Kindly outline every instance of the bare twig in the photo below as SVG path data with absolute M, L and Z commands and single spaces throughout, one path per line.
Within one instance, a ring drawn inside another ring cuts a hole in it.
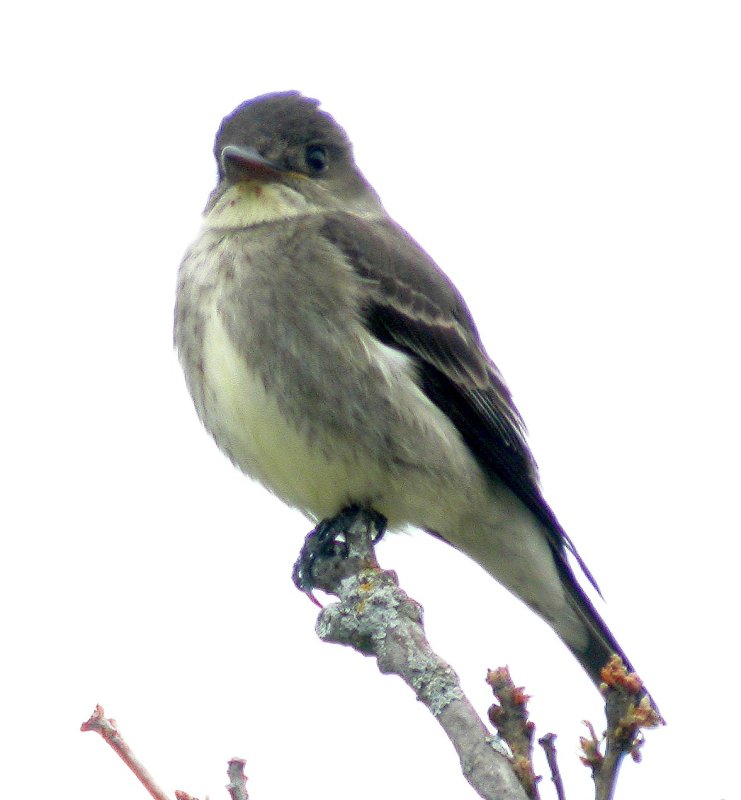
M 295 573 L 298 585 L 307 590 L 310 583 L 337 596 L 341 601 L 322 610 L 317 621 L 317 632 L 321 639 L 351 646 L 362 654 L 375 657 L 381 672 L 397 674 L 406 682 L 447 733 L 459 756 L 465 777 L 482 798 L 489 800 L 525 800 L 525 794 L 498 739 L 490 734 L 463 693 L 456 675 L 452 668 L 432 651 L 424 635 L 421 608 L 400 589 L 394 573 L 380 570 L 373 552 L 373 542 L 382 530 L 383 520 L 371 511 L 354 509 L 343 515 L 341 530 L 335 525 L 332 532 L 335 546 L 319 545 L 309 540 L 305 548 L 307 559 L 299 559 Z M 320 534 L 326 536 L 326 526 Z
M 530 799 L 538 800 L 539 796 L 537 784 L 541 777 L 535 775 L 532 764 L 532 743 L 535 727 L 533 722 L 529 720 L 527 705 L 529 697 L 524 691 L 523 687 L 515 687 L 507 666 L 488 671 L 487 680 L 497 700 L 489 709 L 488 714 L 490 720 L 511 750 L 514 756 L 513 767 L 518 778 Z
M 586 722 L 591 737 L 581 739 L 582 762 L 590 767 L 595 785 L 595 800 L 612 800 L 620 766 L 625 756 L 629 754 L 634 761 L 640 761 L 640 749 L 644 742 L 642 729 L 656 728 L 665 722 L 645 691 L 639 678 L 633 673 L 628 672 L 619 656 L 614 655 L 601 672 L 603 683 L 601 688 L 605 697 L 606 705 L 607 729 L 604 739 L 604 752 L 591 724 Z
M 233 758 L 228 763 L 227 773 L 229 778 L 229 783 L 226 787 L 232 800 L 248 800 L 248 794 L 246 786 L 246 777 L 244 773 L 244 767 L 246 762 L 243 759 Z
M 99 733 L 102 737 L 115 751 L 139 780 L 155 800 L 169 800 L 168 796 L 159 788 L 148 771 L 133 753 L 117 729 L 115 720 L 106 718 L 102 706 L 97 705 L 92 715 L 81 727 L 81 731 L 93 731 Z
M 82 732 L 93 731 L 99 733 L 102 737 L 122 759 L 136 776 L 155 800 L 169 800 L 168 796 L 156 784 L 151 775 L 134 755 L 118 730 L 115 720 L 106 717 L 102 706 L 97 705 L 92 715 L 81 727 Z M 232 800 L 248 800 L 244 770 L 245 760 L 234 758 L 228 762 L 227 772 L 229 779 L 229 783 L 226 787 Z M 183 790 L 175 790 L 175 800 L 198 800 Z
M 555 744 L 556 735 L 553 733 L 548 733 L 541 737 L 538 741 L 544 750 L 551 774 L 551 778 L 555 788 L 558 800 L 565 800 L 565 792 L 558 765 Z

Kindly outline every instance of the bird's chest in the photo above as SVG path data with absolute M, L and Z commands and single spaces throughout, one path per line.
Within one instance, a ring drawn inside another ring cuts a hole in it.
M 350 379 L 356 387 L 364 381 L 348 377 L 353 368 L 344 367 L 341 377 L 331 375 L 338 356 L 330 351 L 334 338 L 322 333 L 325 318 L 302 311 L 303 295 L 287 290 L 286 281 L 267 283 L 252 271 L 260 266 L 260 253 L 223 238 L 196 244 L 181 267 L 176 316 L 176 343 L 199 417 L 220 447 L 238 467 L 289 503 L 318 517 L 331 516 L 348 502 L 349 497 L 366 489 L 348 485 L 347 465 L 353 458 L 351 449 L 345 446 L 353 402 L 338 402 L 331 393 L 343 391 L 340 384 Z M 327 375 L 316 369 L 322 363 Z
M 303 506 L 310 502 L 304 487 L 307 475 L 325 475 L 329 465 L 320 442 L 312 439 L 302 407 L 299 387 L 284 389 L 292 394 L 284 403 L 272 387 L 268 389 L 261 373 L 251 361 L 250 352 L 237 349 L 216 308 L 212 307 L 204 323 L 202 351 L 203 375 L 203 397 L 201 415 L 204 423 L 222 449 L 240 468 L 292 504 Z

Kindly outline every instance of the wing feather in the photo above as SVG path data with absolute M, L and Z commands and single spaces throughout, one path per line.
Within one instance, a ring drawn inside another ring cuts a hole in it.
M 324 221 L 323 234 L 345 257 L 365 285 L 364 321 L 373 334 L 382 342 L 412 356 L 418 366 L 421 387 L 428 396 L 453 422 L 484 470 L 503 481 L 546 527 L 557 560 L 565 558 L 565 548 L 571 552 L 594 587 L 599 590 L 592 576 L 541 493 L 536 463 L 527 444 L 525 426 L 499 371 L 484 350 L 471 315 L 457 290 L 435 263 L 406 232 L 390 220 L 362 220 L 342 214 L 329 214 Z

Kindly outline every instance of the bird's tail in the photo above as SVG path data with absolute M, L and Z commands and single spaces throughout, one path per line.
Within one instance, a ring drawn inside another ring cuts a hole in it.
M 597 688 L 604 682 L 602 671 L 613 655 L 619 656 L 628 672 L 635 673 L 635 669 L 623 650 L 583 589 L 576 579 L 571 568 L 564 555 L 556 559 L 564 590 L 567 596 L 568 603 L 586 634 L 585 638 L 577 644 L 561 634 L 555 626 L 556 631 L 587 673 Z M 643 689 L 655 711 L 660 714 L 659 710 L 649 692 Z

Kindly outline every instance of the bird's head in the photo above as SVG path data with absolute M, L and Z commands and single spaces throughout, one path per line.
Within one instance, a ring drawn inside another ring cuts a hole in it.
M 242 187 L 236 191 L 275 205 L 278 198 L 287 205 L 285 216 L 293 216 L 303 208 L 308 213 L 341 210 L 366 216 L 382 214 L 382 208 L 377 196 L 355 164 L 351 142 L 344 131 L 328 113 L 320 110 L 318 101 L 293 91 L 266 95 L 244 102 L 223 120 L 215 139 L 214 152 L 218 167 L 218 185 L 211 199 L 207 213 L 226 192 L 233 199 L 233 187 Z

